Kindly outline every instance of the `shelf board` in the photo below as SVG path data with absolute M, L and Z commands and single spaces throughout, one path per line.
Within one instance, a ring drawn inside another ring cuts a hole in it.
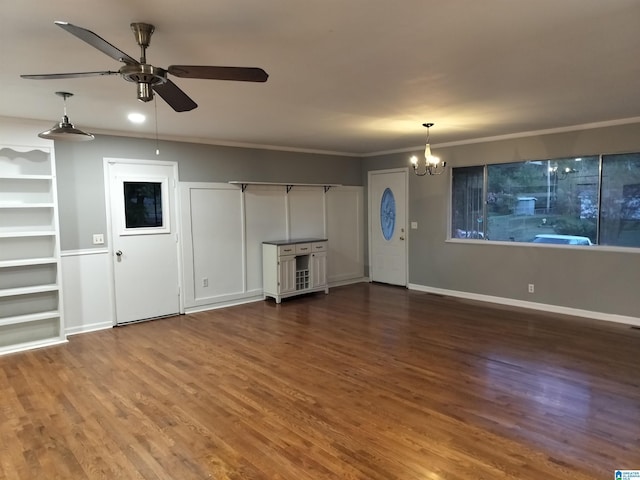
M 42 312 L 37 313 L 15 316 L 10 317 L 0 318 L 0 327 L 8 325 L 27 323 L 33 322 L 60 317 L 60 312 L 56 310 L 52 311 Z
M 321 183 L 317 184 L 309 183 L 280 182 L 266 182 L 246 181 L 242 181 L 234 180 L 232 181 L 228 181 L 229 184 L 235 185 L 239 185 L 242 189 L 243 193 L 248 185 L 278 186 L 285 186 L 287 193 L 294 187 L 323 187 L 326 193 L 330 188 L 342 186 L 342 184 Z
M 37 208 L 53 208 L 55 204 L 51 203 L 9 203 L 3 202 L 5 203 L 0 203 L 0 209 L 16 209 Z
M 39 258 L 21 259 L 0 261 L 0 268 L 18 267 L 27 266 L 38 265 L 53 264 L 57 263 L 57 259 L 52 257 L 47 257 L 43 258 Z
M 49 236 L 55 236 L 57 232 L 53 231 L 37 230 L 39 231 L 22 231 L 0 232 L 0 238 L 16 238 L 26 237 Z
M 4 179 L 11 180 L 52 180 L 54 175 L 40 175 L 18 174 L 0 174 L 0 180 L 6 180 Z
M 0 289 L 0 297 L 5 297 L 14 296 L 25 295 L 55 291 L 59 289 L 58 285 L 54 284 L 49 284 L 45 285 L 41 285 L 25 287 L 12 288 L 4 289 Z

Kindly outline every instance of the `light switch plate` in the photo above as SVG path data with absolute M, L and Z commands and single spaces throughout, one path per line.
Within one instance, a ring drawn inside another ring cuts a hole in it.
M 93 244 L 96 245 L 103 245 L 104 243 L 104 234 L 93 234 Z
M 418 229 L 418 223 L 414 221 L 415 222 L 411 222 L 411 229 L 416 230 Z

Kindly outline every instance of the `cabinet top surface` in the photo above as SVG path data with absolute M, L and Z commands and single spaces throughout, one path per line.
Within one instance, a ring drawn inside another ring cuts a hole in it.
M 325 238 L 303 238 L 301 239 L 281 240 L 265 241 L 261 242 L 264 244 L 275 245 L 287 245 L 305 243 L 322 242 L 328 240 Z

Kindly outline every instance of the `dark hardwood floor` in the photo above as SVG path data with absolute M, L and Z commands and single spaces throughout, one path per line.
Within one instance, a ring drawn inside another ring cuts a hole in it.
M 613 478 L 615 468 L 640 469 L 640 331 L 623 325 L 500 308 L 373 284 L 359 284 L 285 301 L 280 305 L 268 301 L 155 321 L 72 337 L 67 345 L 0 357 L 0 479 L 260 479 L 465 480 L 469 479 L 578 480 Z

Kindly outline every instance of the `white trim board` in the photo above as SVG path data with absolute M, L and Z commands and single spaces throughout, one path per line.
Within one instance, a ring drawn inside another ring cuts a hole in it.
M 98 322 L 100 323 L 86 324 L 81 326 L 71 327 L 65 330 L 66 335 L 69 336 L 80 334 L 89 333 L 113 328 L 115 326 L 110 322 Z
M 465 299 L 529 309 L 566 315 L 581 317 L 630 325 L 640 327 L 640 318 L 628 316 L 598 312 L 574 308 L 519 300 L 501 297 L 431 287 L 410 283 L 407 289 L 428 293 Z
M 67 320 L 65 324 L 65 334 L 72 335 L 112 328 L 114 323 L 114 315 L 112 307 L 112 285 L 109 281 L 108 273 L 111 256 L 108 249 L 95 249 L 69 250 L 61 252 L 61 281 L 64 293 L 64 314 Z

